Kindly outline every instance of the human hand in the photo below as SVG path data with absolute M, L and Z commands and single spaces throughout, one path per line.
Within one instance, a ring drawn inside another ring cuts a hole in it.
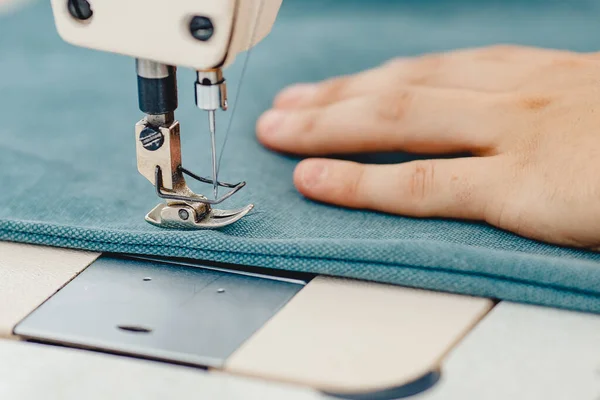
M 258 139 L 268 148 L 287 153 L 318 156 L 301 161 L 294 172 L 294 182 L 298 190 L 308 198 L 351 208 L 369 209 L 415 217 L 440 217 L 479 220 L 526 237 L 556 244 L 596 249 L 600 248 L 600 85 L 600 56 L 516 46 L 496 46 L 391 61 L 377 68 L 354 75 L 335 78 L 321 83 L 298 85 L 285 90 L 276 97 L 273 108 L 260 117 L 257 126 Z M 470 153 L 473 157 L 421 160 L 395 165 L 369 165 L 317 157 L 330 154 L 369 152 L 400 151 L 433 154 Z

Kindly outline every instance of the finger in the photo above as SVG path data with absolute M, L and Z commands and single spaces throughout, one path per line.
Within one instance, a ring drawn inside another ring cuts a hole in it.
M 566 63 L 579 57 L 575 52 L 503 45 L 483 48 L 467 49 L 445 53 L 433 54 L 409 58 L 397 58 L 375 68 L 357 74 L 329 79 L 319 83 L 305 83 L 291 86 L 285 89 L 275 98 L 274 107 L 284 109 L 317 107 L 334 103 L 346 99 L 389 90 L 399 86 L 414 85 L 494 92 L 514 90 L 537 72 L 540 66 L 555 63 Z
M 388 85 L 396 85 L 400 84 L 444 88 L 463 89 L 486 92 L 504 92 L 511 91 L 519 87 L 527 77 L 540 68 L 536 62 L 526 63 L 510 63 L 492 59 L 479 59 L 463 56 L 451 56 L 443 57 L 431 56 L 413 60 L 402 59 L 391 62 L 387 67 L 389 74 Z
M 502 92 L 513 91 L 526 83 L 539 72 L 541 67 L 578 59 L 579 55 L 573 52 L 548 49 L 506 45 L 490 46 L 490 47 L 466 49 L 440 54 L 435 54 L 414 58 L 398 58 L 383 65 L 389 72 L 388 86 L 399 83 L 404 84 L 446 88 L 464 89 L 487 92 Z
M 523 46 L 519 45 L 503 44 L 489 46 L 465 48 L 443 53 L 442 54 L 470 60 L 483 60 L 512 63 L 544 63 L 553 60 L 558 57 L 577 57 L 579 53 L 567 50 L 563 50 L 547 48 Z
M 406 151 L 431 154 L 436 153 L 468 152 L 481 153 L 493 151 L 506 123 L 495 107 L 499 96 L 467 91 L 424 88 L 407 88 L 390 93 L 354 98 L 320 108 L 292 110 L 271 110 L 260 118 L 257 125 L 258 138 L 266 146 L 277 151 L 297 154 L 320 155 L 339 153 L 353 153 L 369 151 Z
M 367 165 L 346 161 L 319 159 L 310 159 L 302 161 L 297 167 L 294 174 L 294 182 L 298 190 L 306 197 L 318 201 L 356 209 L 367 209 L 415 217 L 441 217 L 480 220 L 485 220 L 486 207 L 494 195 L 493 183 L 499 181 L 495 178 L 500 170 L 497 157 L 488 158 L 465 158 L 445 160 L 424 160 L 395 165 Z
M 291 86 L 285 89 L 276 96 L 273 104 L 274 108 L 285 109 L 315 107 L 327 105 L 342 100 L 350 98 L 380 91 L 386 87 L 386 70 L 382 67 L 377 67 L 352 75 L 337 77 L 325 80 L 319 83 L 304 83 Z

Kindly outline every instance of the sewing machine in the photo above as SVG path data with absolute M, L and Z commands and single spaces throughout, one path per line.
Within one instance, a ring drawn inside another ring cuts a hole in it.
M 0 338 L 0 398 L 109 398 L 308 399 L 340 398 L 355 399 L 566 399 L 597 399 L 597 355 L 589 349 L 597 348 L 600 319 L 596 316 L 395 286 L 232 265 L 103 254 L 0 242 Z M 214 186 L 218 181 L 216 169 L 209 180 L 182 168 L 178 125 L 173 114 L 177 107 L 176 66 L 197 70 L 195 89 L 197 106 L 208 113 L 210 130 L 215 132 L 215 111 L 227 108 L 225 82 L 222 71 L 241 52 L 259 43 L 270 30 L 280 5 L 279 0 L 183 1 L 106 1 L 97 2 L 52 0 L 57 30 L 70 43 L 136 58 L 140 109 L 147 115 L 134 126 L 139 172 L 157 188 L 157 194 L 167 200 L 147 214 L 147 221 L 167 229 L 217 228 L 235 222 L 251 211 L 251 205 L 232 211 L 218 211 L 212 207 L 243 188 L 243 184 L 220 184 L 231 191 L 213 199 L 191 192 L 185 183 L 184 174 Z
M 92 5 L 86 0 L 53 0 L 52 4 L 57 29 L 63 39 L 72 44 L 98 50 L 119 53 L 136 59 L 139 108 L 147 116 L 135 125 L 135 138 L 139 172 L 155 186 L 157 195 L 166 200 L 148 213 L 145 220 L 160 227 L 175 228 L 219 228 L 235 222 L 252 210 L 252 205 L 234 210 L 212 209 L 244 187 L 245 183 L 230 184 L 218 181 L 218 161 L 215 141 L 216 129 L 216 110 L 228 108 L 226 82 L 222 69 L 232 63 L 240 52 L 250 49 L 269 33 L 282 0 L 261 0 L 209 2 L 188 0 L 172 3 L 161 1 L 105 1 Z M 198 108 L 208 112 L 212 147 L 213 179 L 202 178 L 183 167 L 181 156 L 180 125 L 173 115 L 178 106 L 177 67 L 187 67 L 196 70 L 195 101 Z M 201 182 L 212 184 L 215 198 L 210 200 L 205 196 L 193 193 L 186 183 L 184 175 Z M 228 193 L 218 198 L 218 186 L 231 189 Z M 140 26 L 132 25 L 132 21 L 140 21 Z

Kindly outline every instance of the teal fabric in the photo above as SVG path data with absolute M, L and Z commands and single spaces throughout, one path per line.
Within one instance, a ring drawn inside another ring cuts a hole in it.
M 369 212 L 347 210 L 305 200 L 294 190 L 291 178 L 296 159 L 264 150 L 253 135 L 256 118 L 268 107 L 275 93 L 287 84 L 358 71 L 395 56 L 505 42 L 595 51 L 600 31 L 600 5 L 592 1 L 410 1 L 286 0 L 272 35 L 252 52 L 224 158 L 222 178 L 231 181 L 246 179 L 249 185 L 227 205 L 232 207 L 253 202 L 257 210 L 240 222 L 223 230 L 187 232 L 161 230 L 146 223 L 142 218 L 157 202 L 152 185 L 136 172 L 133 125 L 141 116 L 137 108 L 134 62 L 129 58 L 72 47 L 62 42 L 55 32 L 48 3 L 42 0 L 0 20 L 0 239 L 83 249 L 192 258 L 334 275 L 600 313 L 600 254 L 550 246 L 512 235 L 483 224 L 444 220 L 410 219 Z M 202 174 L 209 175 L 209 143 L 205 117 L 193 106 L 192 73 L 181 69 L 179 78 L 181 99 L 178 117 L 182 122 L 185 166 Z M 244 57 L 227 72 L 234 99 Z M 381 163 L 410 158 L 405 155 L 368 155 L 363 158 Z M 221 143 L 230 113 L 218 117 Z

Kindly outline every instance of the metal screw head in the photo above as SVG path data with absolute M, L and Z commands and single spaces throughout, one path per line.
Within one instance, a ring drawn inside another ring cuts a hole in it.
M 141 131 L 139 139 L 146 150 L 153 151 L 157 150 L 161 148 L 164 142 L 164 136 L 160 130 L 155 129 L 149 126 L 147 126 Z
M 187 220 L 189 217 L 189 213 L 188 211 L 184 209 L 180 209 L 178 213 L 179 216 L 181 220 Z
M 68 0 L 68 10 L 71 15 L 75 18 L 79 20 L 83 21 L 87 20 L 92 17 L 93 13 L 90 3 L 86 0 Z
M 207 17 L 201 16 L 194 16 L 190 22 L 189 28 L 190 30 L 190 34 L 196 39 L 204 42 L 209 40 L 213 36 L 214 32 L 214 27 L 211 20 Z

